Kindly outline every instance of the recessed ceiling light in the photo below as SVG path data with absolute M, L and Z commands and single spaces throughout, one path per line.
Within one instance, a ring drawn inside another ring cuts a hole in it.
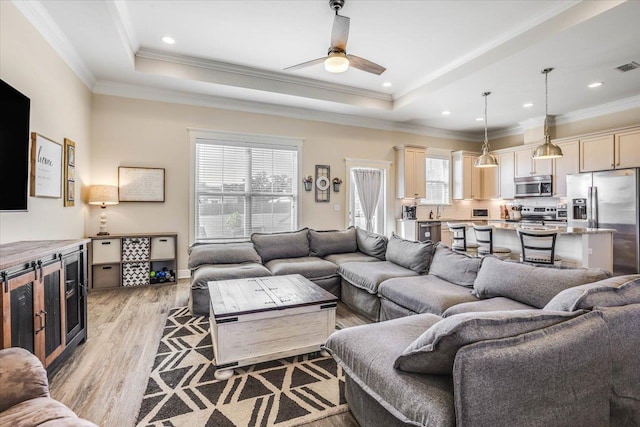
M 525 108 L 529 108 L 533 106 L 535 104 L 528 102 L 530 103 L 524 103 L 523 106 Z
M 392 83 L 390 82 L 385 82 L 381 85 L 384 87 L 391 87 L 392 85 Z
M 175 43 L 175 39 L 169 36 L 164 36 L 163 38 L 162 36 L 162 41 L 167 44 L 173 44 Z
M 479 117 L 474 120 L 478 121 L 484 121 L 484 118 L 483 117 Z
M 603 85 L 603 82 L 594 82 L 596 83 L 592 83 L 587 86 L 590 88 L 595 88 L 599 87 Z
M 443 111 L 442 110 L 442 115 L 450 115 L 451 113 L 451 111 L 447 110 Z

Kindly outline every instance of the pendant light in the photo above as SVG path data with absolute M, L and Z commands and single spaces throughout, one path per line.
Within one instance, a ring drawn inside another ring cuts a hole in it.
M 485 92 L 481 95 L 485 98 L 484 126 L 484 141 L 482 147 L 482 154 L 475 161 L 474 166 L 480 168 L 484 168 L 497 167 L 498 163 L 495 156 L 489 152 L 488 134 L 487 125 L 487 98 L 492 92 Z
M 548 75 L 554 68 L 547 68 L 541 71 L 545 76 L 545 107 L 544 130 L 544 142 L 535 149 L 532 157 L 535 159 L 550 159 L 562 157 L 563 155 L 561 148 L 558 145 L 551 143 L 548 126 L 548 82 L 547 84 Z

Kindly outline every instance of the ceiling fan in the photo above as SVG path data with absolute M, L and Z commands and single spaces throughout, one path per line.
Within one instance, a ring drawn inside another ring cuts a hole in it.
M 345 71 L 350 67 L 378 75 L 382 74 L 386 68 L 358 56 L 347 54 L 346 50 L 346 46 L 349 33 L 350 18 L 338 14 L 339 10 L 344 6 L 345 0 L 330 0 L 329 5 L 335 11 L 335 15 L 331 37 L 331 44 L 326 57 L 319 58 L 296 65 L 285 68 L 284 70 L 295 70 L 322 63 L 324 64 L 326 70 L 333 73 L 340 73 Z

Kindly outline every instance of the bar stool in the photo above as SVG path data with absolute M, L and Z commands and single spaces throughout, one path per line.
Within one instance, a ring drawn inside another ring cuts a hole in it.
M 473 226 L 476 237 L 476 240 L 478 244 L 478 255 L 483 256 L 491 254 L 501 259 L 506 259 L 510 258 L 511 250 L 507 248 L 494 246 L 493 241 L 493 235 L 494 227 L 490 225 L 478 225 L 474 224 Z
M 520 261 L 538 264 L 557 265 L 561 265 L 561 258 L 555 254 L 555 247 L 557 236 L 559 233 L 559 229 L 537 229 L 520 227 L 516 230 L 521 242 L 521 250 Z
M 452 244 L 451 248 L 456 251 L 463 252 L 476 252 L 478 247 L 477 243 L 467 243 L 467 234 L 466 232 L 467 224 L 463 223 L 453 223 L 447 222 L 447 225 L 452 234 Z

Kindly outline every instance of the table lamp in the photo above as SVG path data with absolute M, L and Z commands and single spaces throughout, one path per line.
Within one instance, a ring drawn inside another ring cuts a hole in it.
M 116 186 L 104 185 L 92 185 L 89 190 L 89 198 L 88 203 L 91 205 L 101 205 L 100 228 L 98 235 L 108 235 L 106 224 L 107 224 L 106 207 L 108 205 L 114 205 L 119 203 L 118 194 L 118 189 Z

